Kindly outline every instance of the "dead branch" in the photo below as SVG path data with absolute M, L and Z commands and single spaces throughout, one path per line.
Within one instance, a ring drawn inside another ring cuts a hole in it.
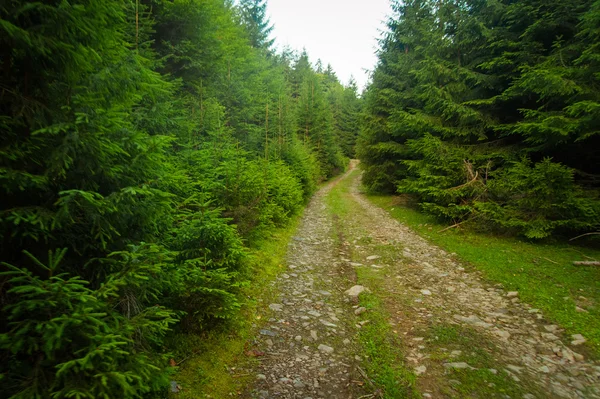
M 545 260 L 546 260 L 552 263 L 559 265 L 559 263 L 552 260 L 548 258 L 544 257 L 541 258 Z
M 478 176 L 478 171 L 476 171 L 474 176 L 473 179 L 466 183 L 452 188 L 449 188 L 448 191 L 452 190 L 456 190 L 462 188 L 471 184 L 477 180 Z
M 577 266 L 600 266 L 600 262 L 598 261 L 576 261 L 572 263 Z
M 590 233 L 582 234 L 582 235 L 575 237 L 569 240 L 570 241 L 572 241 L 585 236 L 596 235 L 600 235 L 600 232 L 592 232 Z
M 359 372 L 362 376 L 371 386 L 375 387 L 374 383 L 373 382 L 368 376 L 364 370 L 360 367 L 357 367 L 357 368 Z
M 457 227 L 470 220 L 471 219 L 468 219 L 463 221 L 447 227 L 437 232 L 440 233 L 450 229 Z

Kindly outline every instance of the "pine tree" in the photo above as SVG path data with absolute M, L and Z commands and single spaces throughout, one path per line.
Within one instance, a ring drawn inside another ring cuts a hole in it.
M 255 48 L 269 51 L 273 45 L 274 41 L 270 36 L 273 30 L 273 25 L 271 25 L 266 13 L 267 7 L 267 0 L 241 0 L 240 4 L 242 19 L 249 35 L 251 45 Z
M 556 231 L 590 231 L 598 227 L 598 186 L 592 181 L 597 172 L 588 162 L 595 159 L 591 152 L 597 136 L 593 133 L 582 140 L 577 127 L 592 93 L 580 78 L 583 69 L 578 66 L 582 34 L 577 33 L 584 25 L 579 23 L 590 6 L 589 0 L 572 3 L 526 1 L 522 2 L 450 1 L 414 1 L 394 4 L 397 14 L 389 23 L 389 33 L 382 42 L 378 65 L 366 97 L 366 113 L 358 152 L 366 167 L 365 182 L 371 189 L 415 194 L 425 211 L 456 222 L 472 219 L 480 225 L 492 226 L 540 239 Z

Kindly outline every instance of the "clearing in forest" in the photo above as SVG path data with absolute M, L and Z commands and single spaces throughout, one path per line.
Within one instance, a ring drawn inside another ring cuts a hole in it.
M 500 286 L 484 281 L 478 273 L 467 270 L 457 257 L 431 244 L 372 204 L 359 192 L 360 174 L 353 163 L 350 171 L 321 190 L 310 203 L 298 232 L 289 245 L 286 269 L 273 283 L 280 294 L 276 301 L 263 305 L 266 321 L 256 336 L 254 350 L 264 354 L 254 371 L 256 379 L 242 396 L 256 398 L 444 398 L 467 397 L 517 398 L 600 398 L 600 367 L 586 348 L 584 337 L 566 335 L 560 326 L 547 321 L 541 311 L 521 302 L 518 292 L 507 292 Z

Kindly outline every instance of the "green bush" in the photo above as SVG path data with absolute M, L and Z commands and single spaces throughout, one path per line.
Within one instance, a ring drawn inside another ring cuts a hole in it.
M 575 183 L 573 170 L 548 158 L 535 164 L 526 159 L 514 163 L 509 167 L 497 173 L 488 185 L 489 200 L 485 202 L 476 202 L 475 206 L 484 218 L 499 226 L 530 238 L 543 238 L 551 235 L 554 231 L 563 232 L 592 231 L 600 227 L 600 205 L 595 197 L 588 195 Z

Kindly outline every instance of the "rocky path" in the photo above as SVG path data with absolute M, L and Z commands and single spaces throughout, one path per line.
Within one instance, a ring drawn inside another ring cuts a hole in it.
M 369 284 L 373 294 L 381 298 L 393 330 L 402 339 L 405 364 L 416 376 L 416 385 L 422 396 L 428 398 L 464 397 L 583 398 L 600 398 L 600 365 L 586 358 L 584 336 L 565 336 L 561 327 L 547 322 L 541 312 L 520 301 L 518 292 L 506 292 L 502 287 L 486 284 L 476 272 L 469 272 L 456 257 L 429 243 L 364 198 L 359 191 L 359 174 L 350 172 L 320 191 L 308 207 L 301 227 L 289 246 L 288 269 L 275 283 L 281 295 L 277 303 L 269 303 L 271 317 L 257 339 L 259 348 L 265 352 L 257 372 L 257 380 L 249 396 L 260 398 L 366 398 L 387 397 L 384 391 L 371 384 L 361 365 L 364 359 L 356 338 L 363 322 L 368 322 L 368 313 L 356 316 L 363 311 L 356 299 L 344 292 L 356 284 Z M 346 218 L 338 221 L 327 207 L 326 197 L 340 181 L 350 188 L 344 192 L 345 206 L 350 208 Z M 439 331 L 459 331 L 458 336 L 444 340 Z M 464 383 L 470 381 L 469 372 L 473 377 L 473 392 L 464 392 Z M 476 353 L 484 354 L 485 362 L 471 364 Z M 509 389 L 498 383 L 503 380 L 510 381 Z M 460 335 L 478 338 L 469 341 Z
M 266 326 L 260 330 L 259 349 L 265 353 L 258 370 L 257 381 L 251 396 L 261 398 L 351 398 L 357 392 L 352 385 L 357 369 L 357 359 L 352 348 L 353 328 L 346 315 L 347 311 L 342 291 L 345 278 L 337 248 L 333 220 L 327 212 L 324 198 L 335 185 L 338 181 L 334 181 L 317 193 L 307 208 L 301 226 L 289 245 L 287 260 L 288 270 L 276 279 L 277 290 L 281 293 L 277 303 L 268 304 L 272 316 Z

